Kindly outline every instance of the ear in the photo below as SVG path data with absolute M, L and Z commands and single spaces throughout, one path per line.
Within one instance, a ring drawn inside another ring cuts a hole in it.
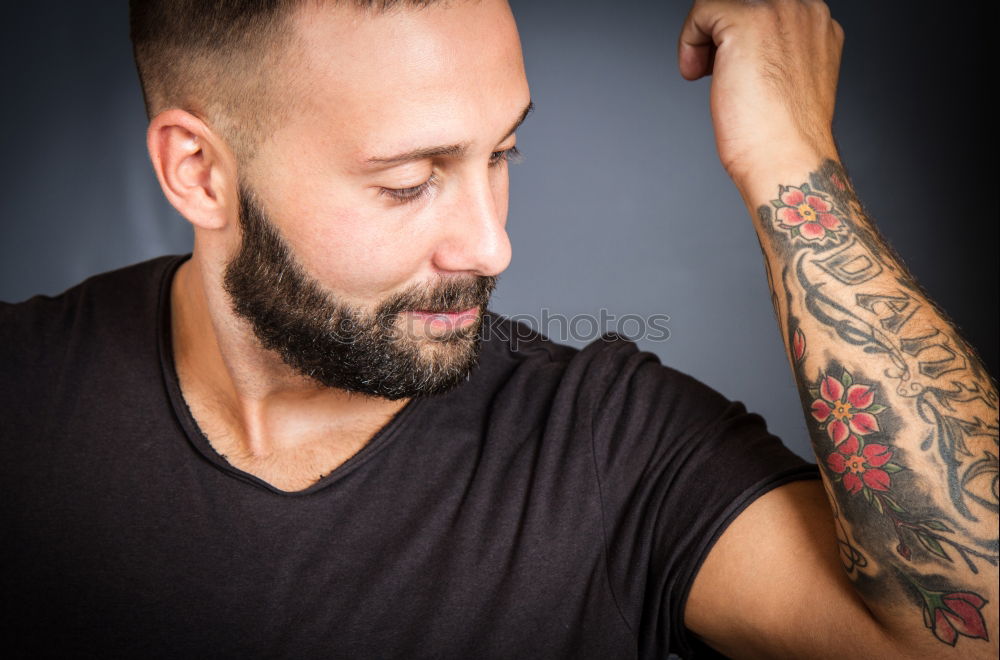
M 235 215 L 238 203 L 236 160 L 224 141 L 212 131 L 205 122 L 188 112 L 176 108 L 162 112 L 151 121 L 147 131 L 147 146 L 157 178 L 166 197 L 175 208 L 198 229 L 224 229 Z

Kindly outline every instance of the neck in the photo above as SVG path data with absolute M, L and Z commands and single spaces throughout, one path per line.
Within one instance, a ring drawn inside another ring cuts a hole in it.
M 216 450 L 234 464 L 280 487 L 308 485 L 355 453 L 406 404 L 407 400 L 393 401 L 326 387 L 291 370 L 279 357 L 261 346 L 248 323 L 234 314 L 222 284 L 222 268 L 207 266 L 197 253 L 178 269 L 171 287 L 172 336 L 175 364 L 184 397 L 203 433 Z

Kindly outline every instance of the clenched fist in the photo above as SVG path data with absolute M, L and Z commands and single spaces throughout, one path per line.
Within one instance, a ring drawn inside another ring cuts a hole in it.
M 821 0 L 696 0 L 681 30 L 678 52 L 680 72 L 689 81 L 712 74 L 711 109 L 720 160 L 738 187 L 746 186 L 756 170 L 800 158 L 835 157 L 836 151 L 831 131 L 844 31 Z

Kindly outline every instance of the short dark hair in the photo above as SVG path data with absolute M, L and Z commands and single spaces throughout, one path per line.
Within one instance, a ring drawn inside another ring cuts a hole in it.
M 259 139 L 274 122 L 279 111 L 275 87 L 269 75 L 287 54 L 290 20 L 295 10 L 309 1 L 322 5 L 323 0 L 129 0 L 130 34 L 148 116 L 152 117 L 169 108 L 181 108 L 209 122 L 229 143 L 239 158 L 250 158 Z M 424 7 L 437 0 L 327 0 L 332 4 L 352 4 L 358 9 L 373 13 L 383 13 L 398 6 Z

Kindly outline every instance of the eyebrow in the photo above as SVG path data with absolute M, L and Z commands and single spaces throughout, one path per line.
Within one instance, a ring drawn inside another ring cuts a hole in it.
M 368 158 L 365 163 L 371 165 L 392 165 L 411 161 L 437 157 L 457 156 L 463 154 L 469 146 L 464 143 L 419 148 L 391 156 Z M 534 103 L 530 101 L 519 117 L 500 141 L 506 140 L 516 131 L 534 109 Z

